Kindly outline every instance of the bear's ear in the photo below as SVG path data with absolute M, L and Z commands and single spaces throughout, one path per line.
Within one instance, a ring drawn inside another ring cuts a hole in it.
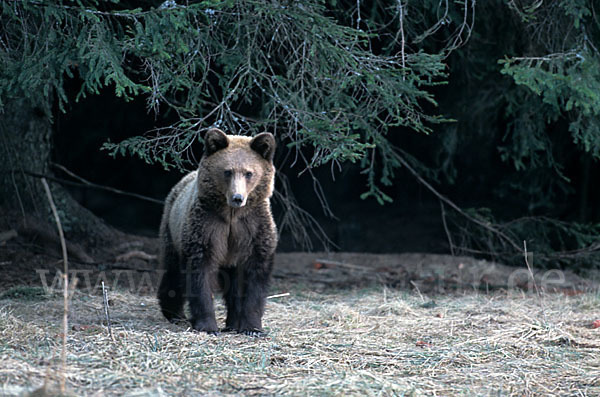
M 273 161 L 274 153 L 275 155 L 276 144 L 274 136 L 268 132 L 263 132 L 252 139 L 250 143 L 250 147 L 265 159 L 269 161 Z
M 229 140 L 224 132 L 217 128 L 211 128 L 205 133 L 204 139 L 205 155 L 208 156 L 216 152 L 225 148 L 229 145 Z

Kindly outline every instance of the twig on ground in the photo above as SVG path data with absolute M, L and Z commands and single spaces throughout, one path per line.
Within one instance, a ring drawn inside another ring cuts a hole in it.
M 104 281 L 102 281 L 103 303 L 106 318 L 109 335 L 112 340 L 114 340 L 114 337 L 112 331 L 110 318 L 109 307 L 108 293 L 106 288 L 105 287 Z
M 524 257 L 525 261 L 528 271 L 533 283 L 536 293 L 538 297 L 543 317 L 546 322 L 546 312 L 544 302 L 544 297 L 538 288 L 532 268 L 529 262 L 529 254 L 527 250 L 527 245 L 525 240 L 523 241 L 524 249 Z M 533 252 L 532 255 L 533 258 Z
M 532 279 L 533 284 L 537 295 L 541 296 L 540 292 L 537 285 L 533 271 L 528 258 L 529 254 L 527 250 L 527 245 L 525 240 L 523 241 L 524 251 L 524 259 L 529 273 Z
M 346 268 L 351 269 L 365 271 L 372 271 L 372 268 L 348 263 L 330 260 L 324 259 L 315 259 L 314 263 L 314 267 L 318 269 L 322 268 L 333 267 L 337 266 Z
M 415 289 L 417 293 L 423 302 L 425 302 L 425 299 L 423 295 L 422 295 L 418 286 L 412 279 L 410 282 L 411 284 Z
M 58 229 L 61 244 L 64 269 L 63 279 L 64 277 L 63 294 L 63 306 L 64 310 L 63 315 L 63 344 L 61 354 L 61 361 L 62 365 L 60 377 L 60 386 L 61 394 L 65 394 L 66 390 L 67 349 L 68 321 L 68 301 L 69 297 L 68 282 L 68 268 L 67 247 L 60 219 L 47 182 L 45 178 L 42 178 L 41 180 Z
M 155 260 L 157 257 L 156 255 L 152 255 L 140 250 L 132 250 L 117 256 L 115 259 L 116 262 L 124 262 L 134 258 L 141 259 L 147 261 Z
M 277 298 L 290 296 L 290 293 L 280 293 L 282 294 L 278 294 L 267 296 L 266 300 L 267 299 L 272 299 Z
M 441 215 L 442 221 L 445 232 L 448 240 L 450 251 L 452 256 L 455 256 L 454 243 L 453 245 L 452 237 L 449 231 L 446 220 L 446 214 L 443 202 L 440 199 Z

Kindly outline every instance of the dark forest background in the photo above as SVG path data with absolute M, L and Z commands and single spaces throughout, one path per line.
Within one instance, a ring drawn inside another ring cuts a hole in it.
M 70 197 L 109 224 L 129 233 L 156 236 L 162 208 L 160 204 L 87 186 L 64 169 L 94 183 L 160 200 L 202 153 L 201 132 L 215 124 L 229 133 L 253 134 L 266 129 L 277 134 L 279 147 L 275 162 L 280 173 L 273 207 L 282 232 L 280 250 L 323 249 L 371 252 L 423 252 L 469 254 L 521 264 L 524 239 L 545 266 L 596 267 L 600 262 L 600 25 L 596 1 L 433 1 L 357 2 L 331 0 L 299 2 L 206 1 L 202 2 L 4 1 L 2 7 L 0 92 L 3 142 L 2 199 L 4 207 L 50 219 L 33 181 L 43 175 L 55 178 L 54 193 L 61 198 L 65 227 L 73 239 L 100 230 L 72 204 Z

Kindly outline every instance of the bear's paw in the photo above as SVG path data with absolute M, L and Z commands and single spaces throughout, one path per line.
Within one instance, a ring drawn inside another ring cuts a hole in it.
M 195 331 L 204 332 L 214 335 L 219 335 L 219 330 L 216 323 L 215 318 L 209 319 L 198 319 L 192 320 L 192 327 Z

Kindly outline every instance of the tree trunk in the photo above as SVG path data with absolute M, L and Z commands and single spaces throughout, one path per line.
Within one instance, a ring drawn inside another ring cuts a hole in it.
M 0 114 L 0 150 L 2 160 L 0 164 L 0 205 L 11 211 L 16 210 L 22 215 L 23 223 L 32 216 L 45 223 L 54 223 L 46 195 L 40 180 L 41 176 L 52 176 L 50 165 L 52 149 L 52 126 L 50 120 L 41 109 L 35 108 L 24 99 L 17 99 L 5 104 Z M 66 190 L 54 182 L 48 181 L 67 238 L 81 242 L 88 246 L 95 246 L 110 241 L 117 232 L 75 201 Z

